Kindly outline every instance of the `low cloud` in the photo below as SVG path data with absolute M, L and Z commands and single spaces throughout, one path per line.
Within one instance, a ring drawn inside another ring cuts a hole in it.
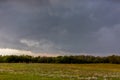
M 25 45 L 27 45 L 25 46 L 29 49 L 33 48 L 31 49 L 35 52 L 39 52 L 52 53 L 57 53 L 61 51 L 57 50 L 61 47 L 59 47 L 50 41 L 46 40 L 47 39 L 42 39 L 39 41 L 31 40 L 25 39 L 21 39 L 20 42 L 21 43 Z
M 39 47 L 39 42 L 31 40 L 22 39 L 21 41 L 20 39 L 20 42 L 28 46 L 29 47 L 33 47 L 31 46 L 35 47 Z

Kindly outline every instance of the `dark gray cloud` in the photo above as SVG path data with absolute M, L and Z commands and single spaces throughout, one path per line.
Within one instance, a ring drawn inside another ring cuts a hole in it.
M 119 6 L 120 8 L 120 2 L 117 0 L 65 0 L 1 0 L 0 3 L 0 47 L 3 48 L 10 48 L 19 49 L 30 50 L 36 52 L 40 52 L 55 53 L 64 52 L 73 54 L 84 53 L 89 53 L 87 54 L 95 53 L 99 55 L 107 54 L 112 53 L 119 53 L 120 43 L 119 44 L 120 38 L 119 36 L 120 32 L 120 11 Z

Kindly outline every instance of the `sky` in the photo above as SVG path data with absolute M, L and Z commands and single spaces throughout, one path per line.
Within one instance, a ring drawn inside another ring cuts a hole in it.
M 120 1 L 118 0 L 0 0 L 0 55 L 13 54 L 15 54 L 20 55 L 18 54 L 47 55 L 51 56 L 60 55 L 78 55 L 82 54 L 86 55 L 97 55 L 101 56 L 114 54 L 119 55 L 120 55 L 120 6 Z

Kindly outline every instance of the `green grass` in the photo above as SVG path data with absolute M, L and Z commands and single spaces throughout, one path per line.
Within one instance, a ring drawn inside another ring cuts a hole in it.
M 1 63 L 0 66 L 0 80 L 120 80 L 120 65 L 118 64 L 35 64 L 29 63 L 31 64 L 19 63 Z

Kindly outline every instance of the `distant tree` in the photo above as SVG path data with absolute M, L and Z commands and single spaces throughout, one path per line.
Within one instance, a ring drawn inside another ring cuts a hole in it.
M 87 55 L 88 56 L 83 55 L 73 56 L 64 56 L 50 57 L 45 57 L 47 56 L 41 57 L 42 56 L 35 57 L 27 55 L 15 56 L 17 55 L 11 55 L 9 56 L 0 56 L 0 63 L 70 63 L 68 64 L 72 63 L 76 64 L 77 62 L 77 64 L 92 63 L 107 63 L 120 64 L 120 56 L 115 55 L 107 56 L 108 57 L 104 57 L 96 56 L 98 57 Z

